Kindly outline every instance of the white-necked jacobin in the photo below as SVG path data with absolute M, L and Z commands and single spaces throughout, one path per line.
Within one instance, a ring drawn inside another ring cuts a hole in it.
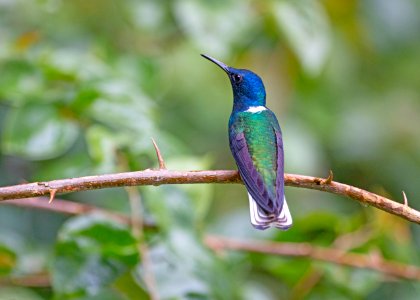
M 251 71 L 243 69 L 235 69 L 209 56 L 201 54 L 203 57 L 213 62 L 226 72 L 230 80 L 233 91 L 233 106 L 228 125 L 230 148 L 240 173 L 248 192 L 250 209 L 251 223 L 256 229 L 264 230 L 270 227 L 274 227 L 285 230 L 292 226 L 292 218 L 284 194 L 284 155 L 281 129 L 274 113 L 266 107 L 266 94 L 264 85 L 260 77 Z

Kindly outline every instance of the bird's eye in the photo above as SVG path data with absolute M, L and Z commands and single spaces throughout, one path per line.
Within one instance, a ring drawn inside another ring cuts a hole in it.
M 237 74 L 233 74 L 232 77 L 233 81 L 236 83 L 240 83 L 242 80 L 243 79 L 241 75 Z

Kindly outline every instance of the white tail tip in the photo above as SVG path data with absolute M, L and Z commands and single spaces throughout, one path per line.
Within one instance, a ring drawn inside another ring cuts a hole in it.
M 257 205 L 255 201 L 248 192 L 249 199 L 250 211 L 251 223 L 253 227 L 260 230 L 264 230 L 271 227 L 275 227 L 282 230 L 287 230 L 292 224 L 292 218 L 285 198 L 284 196 L 284 200 L 283 207 L 279 215 L 268 215 L 261 210 Z

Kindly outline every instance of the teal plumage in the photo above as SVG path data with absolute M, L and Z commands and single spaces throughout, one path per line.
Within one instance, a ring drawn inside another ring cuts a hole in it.
M 281 129 L 274 113 L 265 106 L 266 92 L 261 78 L 251 71 L 229 67 L 217 60 L 206 55 L 202 55 L 222 68 L 228 75 L 232 86 L 234 98 L 233 108 L 229 121 L 229 135 L 230 147 L 240 174 L 248 191 L 250 208 L 251 223 L 255 228 L 264 230 L 270 227 L 276 227 L 280 229 L 286 229 L 291 226 L 292 220 L 284 194 L 284 155 Z
M 247 112 L 245 111 L 237 112 L 230 117 L 229 127 L 233 135 L 243 132 L 253 163 L 256 169 L 261 175 L 268 192 L 274 197 L 276 192 L 275 190 L 277 165 L 277 147 L 275 137 L 273 134 L 267 134 L 267 128 L 275 128 L 280 131 L 278 124 L 273 119 L 273 112 L 266 110 L 258 113 Z

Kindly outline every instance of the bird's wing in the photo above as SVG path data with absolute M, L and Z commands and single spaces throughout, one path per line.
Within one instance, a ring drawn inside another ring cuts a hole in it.
M 244 181 L 251 196 L 257 202 L 255 203 L 267 213 L 279 214 L 283 206 L 284 190 L 283 146 L 280 128 L 276 119 L 272 112 L 267 110 L 267 112 L 259 118 L 255 116 L 242 116 L 247 119 L 242 121 L 238 124 L 247 124 L 246 128 L 231 128 L 230 133 L 230 146 L 241 176 Z

